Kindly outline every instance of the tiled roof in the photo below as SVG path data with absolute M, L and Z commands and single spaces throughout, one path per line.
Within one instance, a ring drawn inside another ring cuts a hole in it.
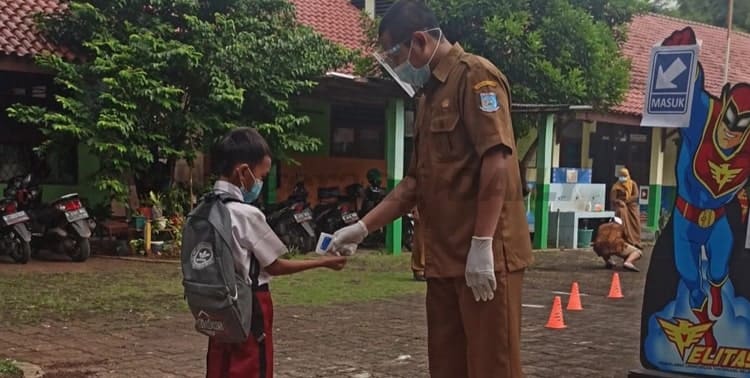
M 364 48 L 363 43 L 365 36 L 364 32 L 360 23 L 360 10 L 355 7 L 349 0 L 290 0 L 296 7 L 297 20 L 301 23 L 310 27 L 328 39 L 351 49 L 357 49 Z
M 0 55 L 12 55 L 24 57 L 46 52 L 66 53 L 61 49 L 57 49 L 45 40 L 36 32 L 32 16 L 39 12 L 54 12 L 60 8 L 60 0 L 0 0 Z M 360 23 L 360 11 L 348 0 L 290 0 L 295 6 L 298 21 L 310 27 L 328 39 L 349 49 L 358 49 L 363 47 L 364 32 Z
M 0 55 L 12 55 L 22 57 L 27 57 L 46 52 L 54 52 L 64 54 L 69 57 L 68 53 L 61 49 L 56 48 L 37 33 L 34 24 L 33 16 L 40 12 L 54 12 L 60 8 L 58 0 L 1 0 L 0 5 Z
M 631 60 L 631 77 L 628 91 L 622 103 L 611 110 L 616 113 L 637 116 L 641 115 L 644 101 L 650 53 L 651 49 L 655 44 L 659 44 L 674 31 L 689 26 L 693 29 L 698 40 L 703 40 L 699 57 L 705 73 L 705 86 L 712 93 L 718 95 L 723 85 L 723 76 L 727 29 L 699 23 L 655 14 L 646 14 L 634 17 L 628 29 L 628 39 L 622 50 L 623 55 Z M 750 82 L 750 34 L 738 32 L 732 32 L 731 43 L 729 79 L 730 83 Z

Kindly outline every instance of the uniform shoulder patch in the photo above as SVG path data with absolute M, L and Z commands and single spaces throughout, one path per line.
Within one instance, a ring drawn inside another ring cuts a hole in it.
M 495 112 L 500 109 L 496 93 L 492 92 L 485 92 L 479 93 L 480 99 L 480 110 L 487 112 Z
M 474 91 L 478 91 L 482 89 L 483 88 L 488 87 L 493 88 L 498 86 L 498 83 L 494 81 L 486 80 L 480 82 L 473 86 Z

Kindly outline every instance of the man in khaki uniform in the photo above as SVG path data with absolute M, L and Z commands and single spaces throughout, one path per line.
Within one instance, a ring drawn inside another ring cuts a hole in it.
M 430 374 L 432 378 L 501 378 L 522 376 L 520 352 L 521 290 L 524 270 L 532 261 L 530 240 L 526 221 L 517 154 L 511 122 L 509 86 L 503 74 L 486 59 L 467 53 L 457 44 L 452 44 L 445 39 L 433 13 L 419 0 L 399 0 L 383 16 L 379 31 L 380 43 L 384 51 L 375 56 L 407 93 L 418 93 L 415 153 L 406 177 L 386 199 L 358 223 L 342 229 L 334 234 L 333 251 L 346 254 L 353 253 L 369 231 L 378 229 L 418 205 L 426 255 L 428 343 Z

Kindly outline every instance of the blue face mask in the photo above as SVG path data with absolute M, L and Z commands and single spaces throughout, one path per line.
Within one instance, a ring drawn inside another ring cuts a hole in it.
M 241 181 L 241 190 L 243 197 L 243 201 L 247 203 L 251 203 L 255 202 L 260 195 L 263 187 L 263 181 L 256 179 L 251 170 L 250 173 L 253 178 L 254 182 L 251 188 L 247 190 L 245 185 Z
M 410 47 L 409 53 L 405 62 L 394 68 L 394 71 L 400 80 L 415 87 L 420 88 L 424 86 L 429 80 L 431 76 L 431 72 L 430 65 L 437 51 L 437 47 L 442 39 L 442 30 L 440 30 L 440 36 L 429 60 L 425 65 L 419 68 L 414 67 L 410 62 L 410 58 L 413 46 L 413 43 Z

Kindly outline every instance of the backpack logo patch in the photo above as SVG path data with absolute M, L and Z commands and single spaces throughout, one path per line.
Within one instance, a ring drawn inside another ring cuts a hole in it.
M 214 255 L 211 243 L 202 242 L 195 247 L 191 253 L 191 264 L 193 269 L 197 270 L 201 270 L 213 264 L 215 259 L 214 260 Z
M 201 310 L 196 318 L 196 328 L 210 335 L 214 335 L 220 332 L 224 332 L 224 323 L 220 320 L 213 319 L 210 315 Z

